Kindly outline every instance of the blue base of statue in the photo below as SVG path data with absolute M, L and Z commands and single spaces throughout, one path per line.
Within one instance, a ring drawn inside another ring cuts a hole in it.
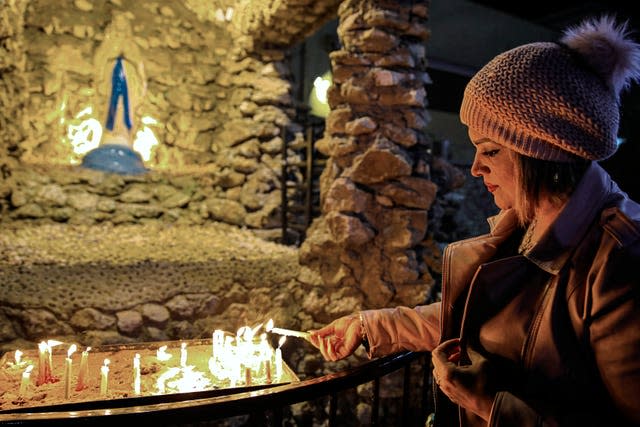
M 140 155 L 130 148 L 123 145 L 113 144 L 105 144 L 87 153 L 83 159 L 81 166 L 87 168 L 108 172 L 126 175 L 136 175 L 144 173 L 148 171 L 144 166 Z

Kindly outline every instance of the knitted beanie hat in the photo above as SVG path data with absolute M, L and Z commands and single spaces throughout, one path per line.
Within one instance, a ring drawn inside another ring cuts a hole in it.
M 586 21 L 574 28 L 566 29 L 559 43 L 544 42 L 527 44 L 507 51 L 495 57 L 472 78 L 466 87 L 460 113 L 460 120 L 469 127 L 470 133 L 488 138 L 521 154 L 538 159 L 566 162 L 578 157 L 590 160 L 603 160 L 616 152 L 619 120 L 619 96 L 621 91 L 640 79 L 640 45 L 629 39 L 626 23 L 618 26 L 613 18 L 606 16 L 595 20 Z

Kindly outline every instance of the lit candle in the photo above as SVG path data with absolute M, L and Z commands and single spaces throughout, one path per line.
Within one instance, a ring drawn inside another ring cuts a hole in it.
M 247 386 L 250 386 L 252 384 L 251 369 L 249 366 L 246 366 L 245 369 L 245 382 Z
M 172 356 L 168 353 L 166 352 L 167 346 L 168 345 L 164 345 L 160 347 L 159 347 L 156 353 L 156 356 L 159 361 L 165 361 L 169 360 Z
M 297 331 L 288 329 L 273 327 L 273 321 L 271 318 L 267 323 L 265 327 L 266 332 L 276 333 L 285 336 L 292 336 L 304 339 L 308 341 L 310 340 L 310 333 L 308 332 Z
M 309 340 L 310 338 L 310 333 L 308 332 L 297 331 L 288 329 L 273 327 L 270 332 L 278 334 L 285 336 L 291 336 L 306 339 L 304 340 Z
M 244 330 L 243 337 L 244 340 L 249 343 L 252 341 L 255 334 L 254 330 L 251 328 L 247 326 L 246 326 Z
M 141 391 L 141 379 L 140 354 L 136 353 L 133 362 L 133 369 L 134 377 L 133 381 L 134 393 L 137 395 L 139 395 Z
M 101 368 L 101 379 L 100 392 L 101 396 L 106 396 L 108 391 L 108 377 L 109 369 L 108 364 L 109 366 L 110 360 L 108 359 L 104 359 L 104 363 L 102 367 Z
M 91 347 L 87 347 L 81 354 L 81 358 L 76 388 L 76 392 L 86 388 L 85 380 L 88 376 L 88 353 Z
M 265 375 L 265 382 L 270 385 L 272 381 L 271 370 L 271 357 L 272 351 L 270 346 L 267 341 L 267 333 L 263 333 L 261 336 L 260 347 L 259 352 L 261 361 L 264 365 Z
M 22 360 L 21 360 L 23 353 L 21 350 L 16 350 L 15 353 L 14 357 L 15 361 L 15 365 L 18 366 L 21 364 Z
M 64 380 L 65 399 L 69 399 L 71 392 L 71 384 L 72 366 L 72 362 L 71 355 L 77 350 L 77 346 L 74 344 L 69 347 L 67 354 L 67 358 L 65 359 Z
M 268 359 L 267 358 L 264 362 L 265 366 L 265 374 L 266 382 L 267 384 L 271 384 L 272 380 L 271 369 L 271 361 Z
M 47 363 L 46 361 L 47 343 L 43 341 L 38 344 L 39 352 L 39 361 L 38 372 L 37 385 L 43 384 L 47 382 L 47 376 L 46 371 Z
M 251 331 L 251 335 L 254 336 L 261 327 L 262 329 L 263 324 L 261 323 L 256 326 L 257 327 L 251 328 L 250 327 Z
M 52 376 L 52 347 L 61 344 L 61 341 L 49 340 L 46 342 L 41 342 L 38 344 L 39 352 L 39 371 L 38 378 L 36 384 L 39 385 L 51 382 L 56 382 L 58 379 Z
M 29 365 L 23 372 L 20 386 L 19 393 L 20 395 L 24 395 L 28 387 L 30 380 L 30 375 L 33 368 L 33 365 Z
M 279 344 L 275 352 L 275 363 L 276 377 L 279 381 L 282 378 L 283 374 L 283 367 L 282 350 L 281 348 L 284 343 L 286 339 L 286 336 L 282 336 L 279 341 Z
M 51 340 L 47 340 L 46 365 L 46 374 L 47 382 L 54 382 L 53 378 L 52 357 L 52 347 Z
M 183 342 L 181 345 L 180 367 L 184 368 L 186 367 L 187 357 L 187 352 L 186 348 L 187 344 Z
M 224 332 L 221 330 L 215 330 L 212 337 L 212 357 L 216 358 L 216 351 L 220 351 L 220 347 L 223 343 L 224 339 Z

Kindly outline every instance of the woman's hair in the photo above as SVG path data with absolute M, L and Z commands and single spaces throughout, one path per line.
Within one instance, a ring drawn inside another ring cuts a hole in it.
M 561 205 L 571 195 L 592 161 L 577 157 L 571 162 L 559 162 L 537 159 L 512 152 L 516 159 L 517 190 L 516 195 L 515 209 L 520 223 L 523 226 L 531 222 L 534 216 L 535 209 L 543 198 L 547 198 L 553 204 Z

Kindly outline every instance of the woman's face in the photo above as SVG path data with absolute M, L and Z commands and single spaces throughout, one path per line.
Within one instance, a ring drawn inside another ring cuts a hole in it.
M 471 174 L 476 177 L 482 177 L 485 185 L 488 191 L 493 194 L 496 205 L 502 210 L 510 208 L 514 206 L 516 199 L 516 186 L 517 178 L 516 157 L 513 151 L 486 138 L 476 136 L 470 133 L 470 138 L 476 149 L 474 160 L 471 169 Z

